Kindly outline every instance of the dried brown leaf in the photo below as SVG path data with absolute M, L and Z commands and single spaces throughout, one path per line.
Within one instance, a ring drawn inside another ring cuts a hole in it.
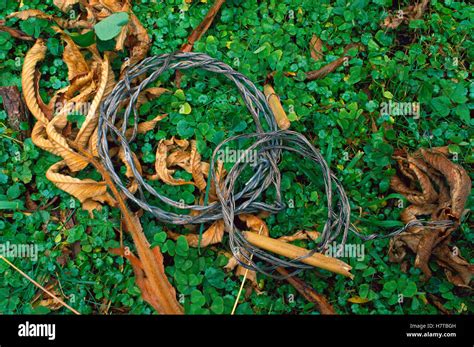
M 459 220 L 464 210 L 464 207 L 471 190 L 471 181 L 465 169 L 459 165 L 452 162 L 439 152 L 421 149 L 421 153 L 425 161 L 430 165 L 441 173 L 445 178 L 450 188 L 451 202 L 451 209 L 447 214 Z
M 76 145 L 82 147 L 86 147 L 90 137 L 94 131 L 97 125 L 99 117 L 98 109 L 101 101 L 104 95 L 105 90 L 108 82 L 109 81 L 108 74 L 110 70 L 109 65 L 108 55 L 105 55 L 104 61 L 101 66 L 101 72 L 100 76 L 99 87 L 96 94 L 93 99 L 87 114 L 86 118 L 83 123 L 76 137 L 75 142 Z
M 7 18 L 17 18 L 21 20 L 25 20 L 29 18 L 36 18 L 50 20 L 53 18 L 51 15 L 47 14 L 40 10 L 34 9 L 27 9 L 29 10 L 17 11 L 19 12 L 14 12 L 7 16 Z
M 164 140 L 160 140 L 157 149 L 156 153 L 155 168 L 156 174 L 148 177 L 151 180 L 160 180 L 167 184 L 174 185 L 179 185 L 194 184 L 193 182 L 182 180 L 184 179 L 175 179 L 172 175 L 174 172 L 174 170 L 169 170 L 166 165 L 166 160 L 168 156 L 168 146 Z
M 191 151 L 190 158 L 191 172 L 195 184 L 200 191 L 204 191 L 206 188 L 206 181 L 202 172 L 201 161 L 201 157 L 197 149 L 197 146 L 196 141 L 191 141 Z
M 320 236 L 319 232 L 315 231 L 299 231 L 295 233 L 295 234 L 287 236 L 283 236 L 279 238 L 278 239 L 278 240 L 286 242 L 292 242 L 298 240 L 310 240 L 314 241 Z
M 245 222 L 250 231 L 265 236 L 269 236 L 269 230 L 265 222 L 260 218 L 254 215 L 248 214 L 241 214 L 238 216 L 241 221 Z
M 14 38 L 27 41 L 32 41 L 35 39 L 22 31 L 18 29 L 12 28 L 4 25 L 4 21 L 2 20 L 0 20 L 0 31 L 3 31 L 8 33 Z
M 144 134 L 154 129 L 157 123 L 168 116 L 168 114 L 163 114 L 157 116 L 151 120 L 149 121 L 145 121 L 137 124 L 137 133 L 140 134 Z M 128 138 L 132 137 L 133 132 L 133 128 L 127 129 L 126 136 Z
M 104 181 L 98 182 L 91 179 L 80 179 L 60 173 L 60 170 L 65 168 L 68 164 L 64 160 L 50 166 L 46 173 L 46 178 L 54 184 L 60 189 L 68 193 L 78 199 L 81 203 L 88 199 L 92 199 L 99 196 L 106 194 L 107 190 L 107 186 Z
M 146 30 L 135 15 L 132 13 L 130 16 L 130 21 L 128 25 L 128 37 L 126 41 L 126 46 L 131 52 L 130 57 L 127 61 L 122 64 L 121 71 L 122 76 L 124 72 L 128 66 L 132 66 L 140 61 L 145 58 L 148 52 L 149 48 L 151 44 L 151 40 Z
M 54 154 L 59 155 L 54 144 L 49 140 L 46 132 L 46 128 L 45 124 L 39 121 L 35 123 L 35 124 L 32 131 L 31 138 L 33 143 L 40 148 Z
M 347 58 L 345 57 L 341 57 L 329 63 L 321 68 L 317 70 L 311 71 L 306 73 L 306 78 L 309 82 L 310 81 L 323 78 L 335 70 L 339 67 L 345 62 Z
M 317 61 L 323 58 L 322 48 L 323 43 L 322 41 L 318 36 L 314 35 L 313 35 L 310 41 L 310 49 L 311 57 L 315 60 Z
M 200 244 L 201 247 L 206 247 L 210 245 L 215 244 L 222 242 L 222 240 L 224 233 L 224 224 L 223 220 L 218 220 L 213 223 L 208 229 L 203 232 L 202 237 Z M 199 234 L 188 234 L 184 235 L 190 247 L 198 247 L 199 243 Z M 170 231 L 167 231 L 168 236 L 174 240 L 175 240 L 180 236 L 182 236 L 182 234 L 175 233 Z
M 67 164 L 69 168 L 72 172 L 76 172 L 81 170 L 88 165 L 88 160 L 81 155 L 74 151 L 69 145 L 67 140 L 61 133 L 67 124 L 67 114 L 61 114 L 56 116 L 50 121 L 46 127 L 46 131 L 49 138 L 55 147 L 57 154 L 62 157 Z
M 139 109 L 141 105 L 142 105 L 160 96 L 165 93 L 169 93 L 170 92 L 168 89 L 159 87 L 152 87 L 146 89 L 142 92 L 140 93 L 138 97 L 135 105 L 137 109 Z
M 80 0 L 54 0 L 53 2 L 55 6 L 57 6 L 61 11 L 65 12 L 69 12 L 74 5 L 80 2 L 78 1 Z
M 23 94 L 27 107 L 36 119 L 44 124 L 48 124 L 49 121 L 47 117 L 43 112 L 40 107 L 37 100 L 38 96 L 38 90 L 36 90 L 35 76 L 36 66 L 40 61 L 44 60 L 46 52 L 46 46 L 44 40 L 38 39 L 31 49 L 27 52 L 22 69 L 22 82 Z

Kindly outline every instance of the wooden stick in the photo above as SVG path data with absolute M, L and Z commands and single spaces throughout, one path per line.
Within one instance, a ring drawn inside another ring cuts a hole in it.
M 309 251 L 306 249 L 290 244 L 265 236 L 246 231 L 243 231 L 245 238 L 253 245 L 266 250 L 289 258 L 294 259 L 307 255 Z M 303 259 L 299 260 L 306 264 L 321 268 L 353 279 L 353 275 L 349 271 L 351 270 L 351 266 L 338 259 L 326 256 L 320 253 L 315 253 Z
M 264 94 L 268 101 L 271 110 L 276 120 L 278 126 L 281 130 L 285 130 L 289 128 L 291 124 L 281 104 L 278 96 L 275 92 L 273 88 L 270 84 L 264 84 Z

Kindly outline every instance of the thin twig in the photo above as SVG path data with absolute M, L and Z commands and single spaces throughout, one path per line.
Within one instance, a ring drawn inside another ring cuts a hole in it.
M 24 272 L 17 267 L 3 256 L 0 255 L 0 259 L 4 260 L 5 262 L 27 279 L 47 294 L 60 303 L 65 307 L 77 315 L 81 314 L 76 310 L 64 302 L 64 301 L 42 286 L 37 282 L 30 277 Z
M 232 310 L 231 315 L 234 315 L 238 304 L 239 299 L 245 283 L 249 270 L 247 267 L 238 293 Z M 259 235 L 260 235 L 263 229 L 263 224 L 262 224 L 259 231 Z M 250 260 L 254 259 L 253 258 L 253 254 L 251 254 Z

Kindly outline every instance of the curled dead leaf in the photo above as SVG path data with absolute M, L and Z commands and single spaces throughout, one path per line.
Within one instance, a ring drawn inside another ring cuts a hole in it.
M 465 204 L 471 192 L 471 181 L 466 170 L 459 165 L 452 162 L 448 159 L 440 152 L 421 149 L 421 153 L 425 161 L 444 176 L 450 189 L 451 201 L 451 210 L 448 214 L 458 220 L 463 213 Z
M 50 20 L 53 18 L 51 15 L 47 14 L 40 10 L 34 9 L 27 9 L 29 10 L 17 11 L 19 12 L 14 12 L 7 16 L 7 18 L 17 18 L 21 20 L 25 20 L 29 18 L 36 18 Z
M 248 214 L 241 214 L 238 216 L 241 221 L 245 222 L 245 223 L 249 229 L 251 231 L 258 234 L 266 236 L 269 236 L 269 231 L 268 227 L 264 221 L 260 218 L 254 215 Z
M 191 171 L 194 181 L 195 185 L 197 186 L 200 191 L 204 191 L 206 188 L 206 181 L 202 172 L 201 161 L 201 157 L 198 151 L 197 150 L 197 146 L 196 141 L 191 141 L 191 150 L 190 159 Z
M 168 145 L 169 141 L 161 140 L 160 141 L 157 148 L 156 154 L 155 167 L 156 174 L 147 177 L 151 180 L 160 180 L 167 184 L 174 185 L 183 185 L 190 184 L 194 185 L 194 182 L 186 181 L 182 179 L 175 179 L 172 175 L 174 172 L 174 170 L 169 170 L 166 165 L 166 161 L 168 154 Z
M 286 242 L 292 242 L 298 240 L 310 240 L 314 241 L 317 240 L 320 234 L 316 231 L 299 231 L 295 233 L 295 234 L 287 236 L 283 236 L 279 238 L 278 239 L 278 240 Z
M 73 150 L 68 143 L 67 139 L 60 133 L 63 130 L 67 123 L 67 116 L 64 114 L 60 114 L 55 117 L 50 121 L 46 127 L 46 131 L 49 138 L 53 144 L 58 155 L 62 157 L 64 161 L 72 172 L 76 172 L 81 170 L 88 165 L 88 160 Z
M 22 85 L 25 102 L 29 110 L 36 119 L 44 124 L 48 124 L 49 120 L 41 109 L 37 101 L 38 95 L 36 88 L 35 78 L 36 66 L 40 61 L 44 60 L 46 52 L 46 46 L 44 40 L 38 39 L 30 50 L 27 52 L 22 69 Z
M 458 286 L 468 286 L 471 280 L 473 272 L 473 266 L 456 254 L 451 254 L 448 244 L 452 234 L 458 226 L 462 215 L 464 211 L 464 207 L 471 190 L 471 181 L 465 169 L 447 158 L 445 148 L 433 149 L 422 149 L 411 155 L 402 149 L 395 152 L 400 172 L 392 178 L 391 185 L 392 189 L 406 196 L 412 204 L 403 210 L 400 216 L 403 223 L 411 223 L 423 220 L 444 222 L 451 221 L 451 224 L 439 224 L 435 226 L 425 225 L 421 223 L 414 224 L 404 232 L 394 237 L 390 242 L 389 259 L 395 262 L 402 262 L 406 255 L 408 250 L 415 254 L 415 266 L 423 272 L 425 281 L 432 276 L 429 260 L 434 260 L 443 268 L 449 281 Z
M 158 122 L 167 117 L 167 114 L 163 114 L 157 116 L 151 120 L 138 123 L 137 126 L 137 133 L 140 134 L 144 134 L 154 129 Z M 133 128 L 127 129 L 126 136 L 128 138 L 132 137 L 133 132 Z
M 213 244 L 220 243 L 223 237 L 225 229 L 223 220 L 218 220 L 213 223 L 208 229 L 203 232 L 201 241 L 200 246 L 202 247 L 206 247 Z M 199 234 L 188 234 L 184 235 L 190 247 L 198 247 L 199 243 Z M 175 240 L 183 234 L 180 234 L 169 231 L 167 231 L 168 236 L 174 240 Z
M 67 164 L 64 160 L 50 166 L 46 173 L 46 178 L 54 184 L 60 189 L 68 193 L 78 199 L 81 203 L 89 199 L 90 199 L 107 194 L 107 186 L 104 181 L 98 182 L 91 179 L 80 179 L 60 173 L 60 170 L 66 168 Z
M 78 3 L 79 3 L 80 0 L 54 0 L 53 2 L 55 6 L 57 6 L 61 11 L 65 12 L 69 12 L 74 5 Z
M 100 78 L 99 87 L 96 94 L 93 99 L 87 114 L 86 118 L 79 131 L 75 140 L 76 145 L 84 148 L 87 144 L 91 135 L 94 131 L 97 125 L 99 117 L 98 109 L 101 101 L 104 95 L 107 84 L 109 80 L 108 75 L 109 71 L 109 64 L 108 55 L 105 55 L 104 60 L 101 65 L 101 73 Z

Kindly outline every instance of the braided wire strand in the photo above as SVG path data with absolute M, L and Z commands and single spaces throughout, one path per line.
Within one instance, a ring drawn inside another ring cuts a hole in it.
M 380 237 L 391 237 L 407 230 L 407 226 L 387 235 L 361 235 L 350 224 L 350 205 L 346 194 L 341 184 L 329 168 L 321 153 L 302 134 L 288 130 L 278 130 L 277 123 L 266 98 L 249 79 L 226 64 L 202 53 L 188 52 L 177 52 L 148 57 L 127 70 L 125 74 L 101 105 L 98 126 L 98 151 L 100 159 L 110 174 L 113 181 L 129 200 L 164 223 L 179 225 L 205 223 L 223 219 L 229 238 L 230 249 L 240 264 L 246 268 L 276 277 L 272 272 L 277 266 L 296 269 L 290 275 L 310 267 L 300 261 L 304 258 L 325 249 L 327 245 L 339 239 L 341 244 L 345 244 L 349 230 L 365 241 Z M 218 200 L 207 205 L 183 204 L 159 193 L 142 177 L 133 160 L 130 145 L 136 137 L 139 115 L 135 105 L 140 93 L 166 71 L 199 69 L 222 75 L 234 83 L 253 119 L 256 131 L 254 133 L 237 135 L 222 141 L 214 150 L 209 169 L 211 179 L 217 180 L 217 158 L 220 150 L 230 142 L 244 139 L 254 141 L 237 159 L 223 180 L 215 185 Z M 327 218 L 316 248 L 303 257 L 297 259 L 285 260 L 250 244 L 234 223 L 235 217 L 242 214 L 265 211 L 273 214 L 282 211 L 285 207 L 281 194 L 281 174 L 278 167 L 283 152 L 290 152 L 312 161 L 319 170 L 323 180 L 326 200 Z M 110 141 L 119 146 L 124 150 L 124 159 L 130 168 L 139 187 L 137 196 L 130 191 L 116 172 L 108 150 Z M 238 179 L 250 165 L 245 159 L 252 151 L 256 151 L 257 164 L 250 168 L 253 172 L 249 180 L 239 185 Z M 156 198 L 164 204 L 180 210 L 189 210 L 198 212 L 194 214 L 176 213 L 148 203 L 145 197 L 146 193 Z M 261 197 L 271 187 L 275 188 L 275 198 L 272 203 L 261 201 Z M 133 117 L 133 134 L 127 139 L 126 133 L 130 118 Z M 118 113 L 126 103 L 123 114 Z M 142 81 L 135 85 L 131 82 L 138 80 Z

